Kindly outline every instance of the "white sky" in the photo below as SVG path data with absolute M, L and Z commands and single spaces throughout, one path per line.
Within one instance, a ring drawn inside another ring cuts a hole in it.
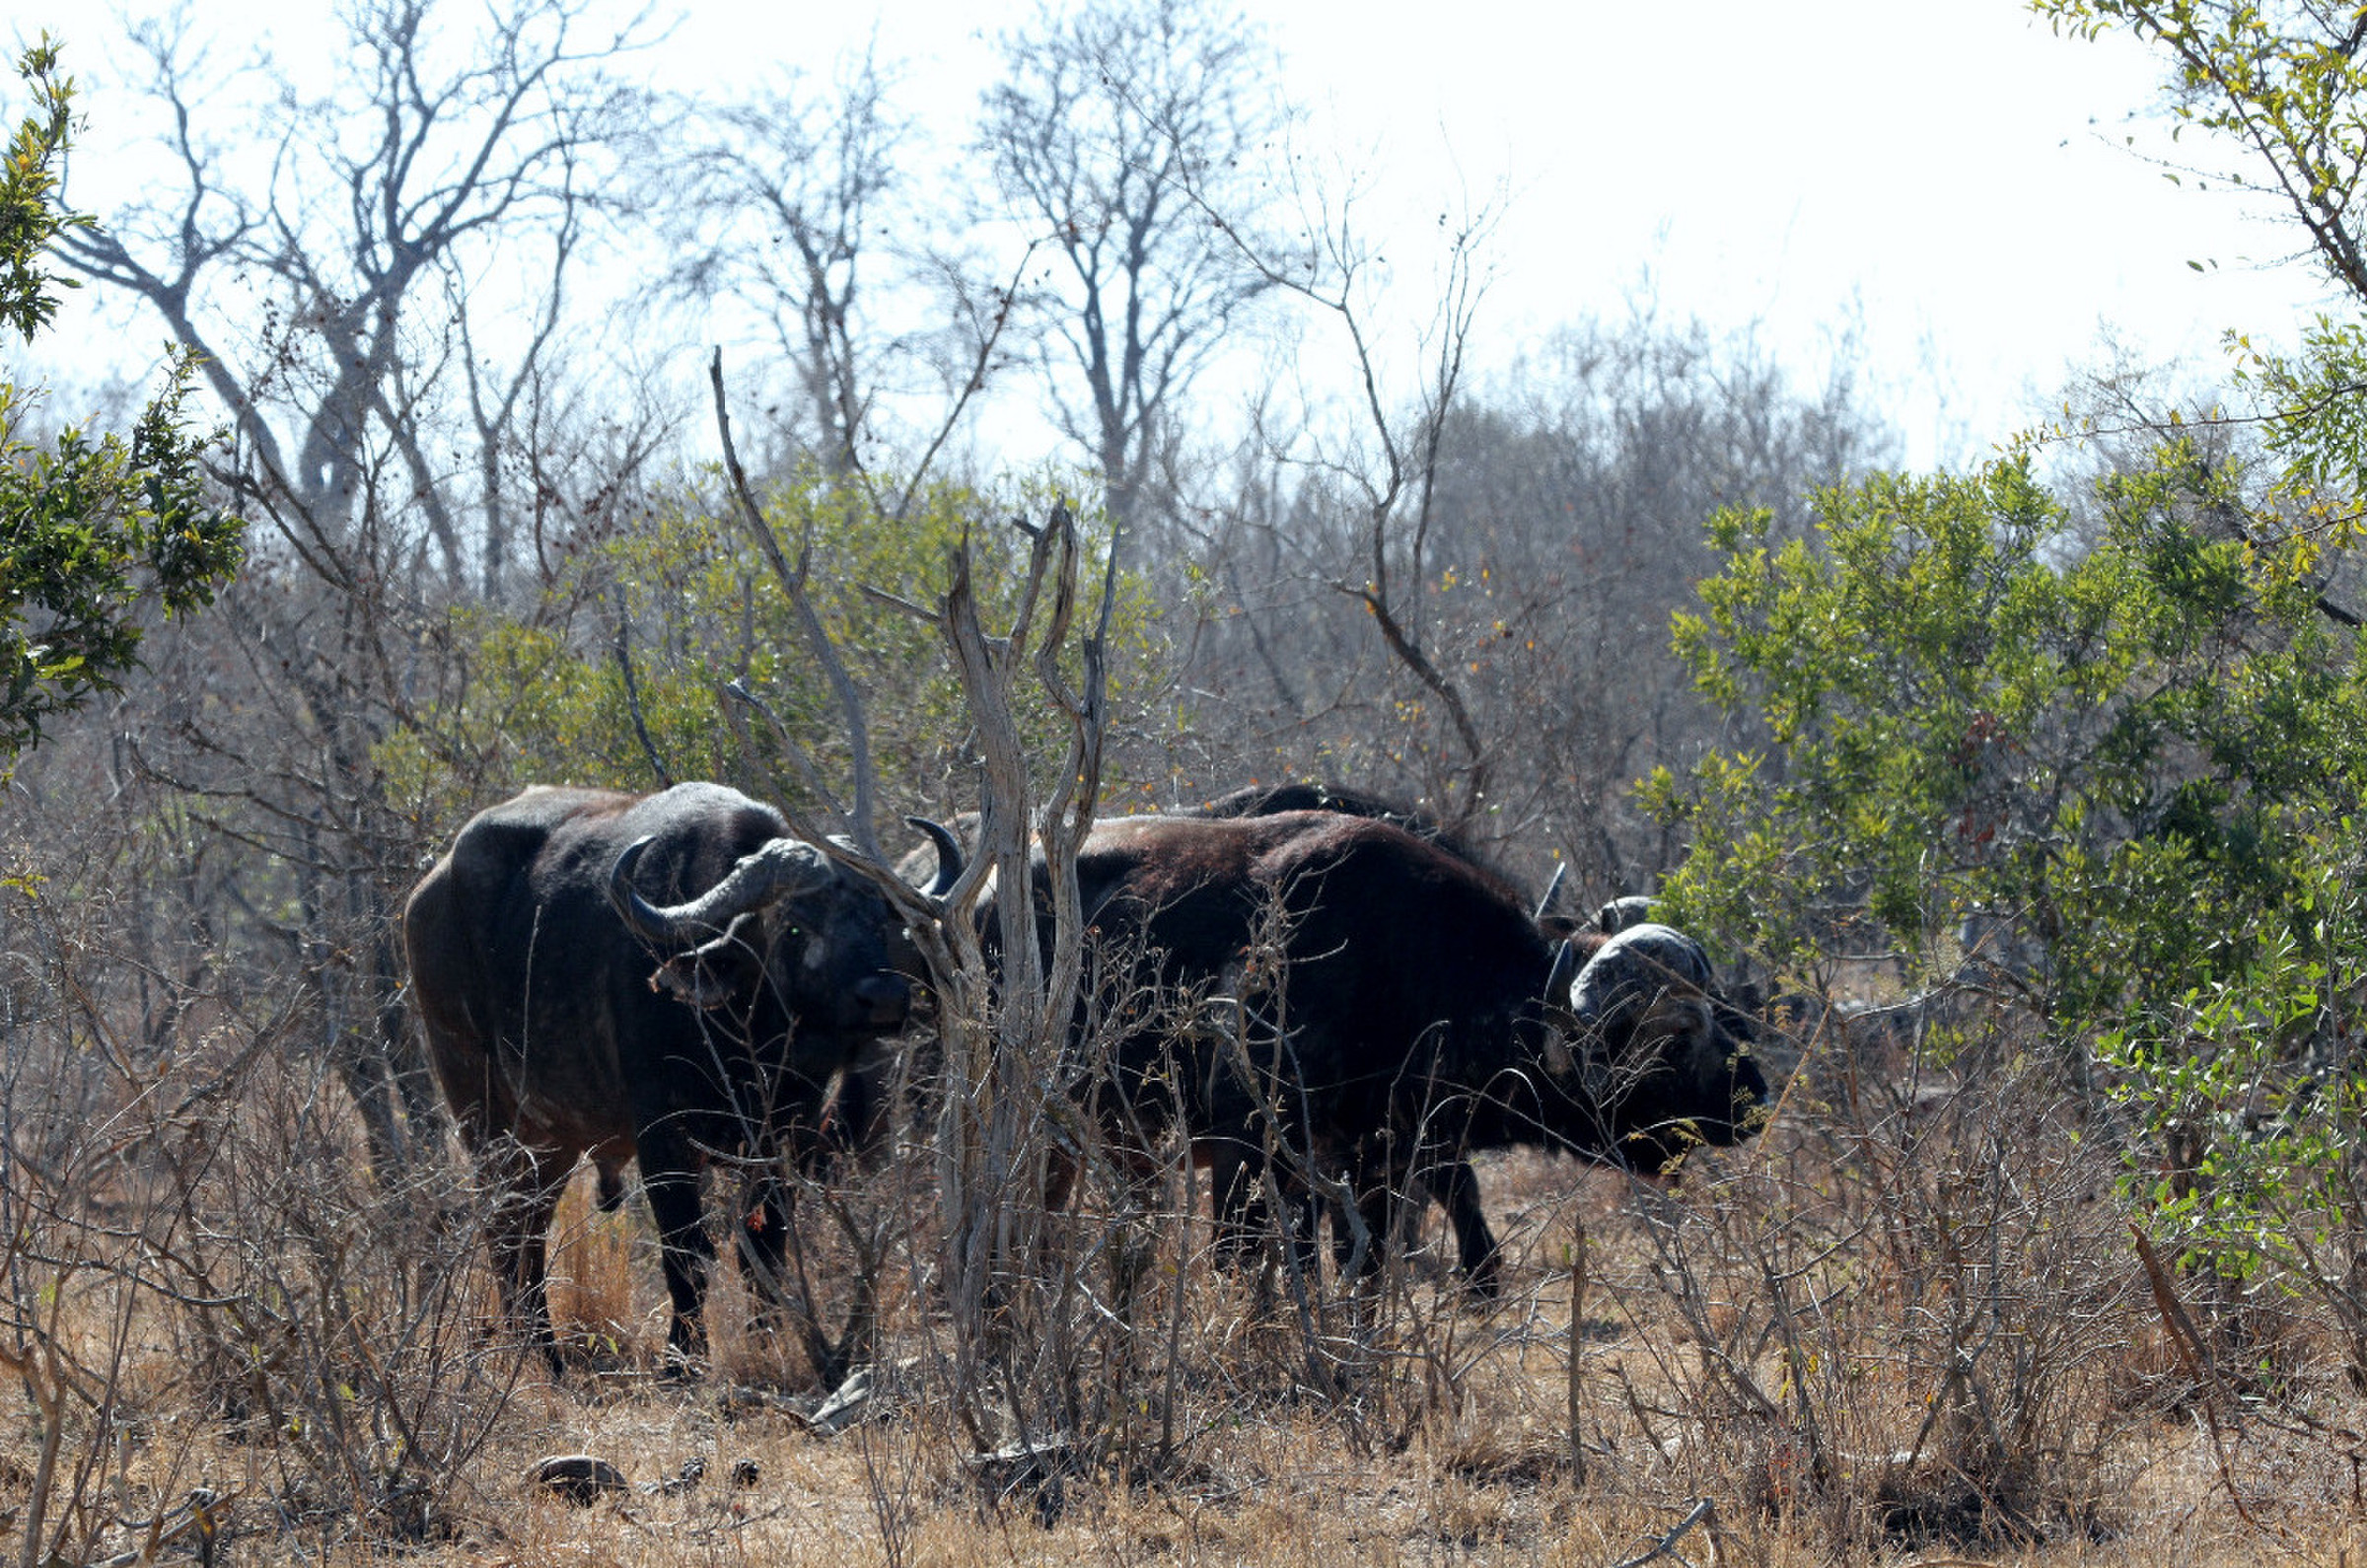
M 1868 374 L 1919 464 L 1975 454 L 2055 402 L 2071 369 L 2100 360 L 2107 333 L 2152 360 L 2182 360 L 2215 378 L 2225 328 L 2275 340 L 2325 299 L 2306 265 L 2274 266 L 2295 251 L 2297 231 L 2219 191 L 2175 185 L 2123 144 L 2166 147 L 2154 110 L 2159 65 L 2126 37 L 2059 38 L 2014 0 L 1691 0 L 1682 5 L 1504 0 L 1250 0 L 1288 61 L 1288 87 L 1417 233 L 1463 190 L 1512 189 L 1482 331 L 1499 351 L 1592 310 L 1616 318 L 1647 277 L 1662 316 L 1757 326 L 1768 346 L 1812 376 L 1844 326 L 1857 321 Z M 927 51 L 912 84 L 922 101 L 967 103 L 991 65 L 978 34 L 1029 16 L 1027 4 L 955 7 L 890 1 L 877 7 L 699 6 L 674 42 L 708 68 L 780 58 L 829 37 L 859 44 L 877 20 L 884 53 Z
M 1865 374 L 1917 464 L 1972 456 L 2050 404 L 2072 368 L 2099 360 L 2107 333 L 2155 360 L 2185 360 L 2201 379 L 2217 375 L 2224 328 L 2283 339 L 2323 296 L 2306 266 L 2268 266 L 2293 251 L 2297 231 L 2215 189 L 2178 188 L 2120 142 L 2166 146 L 2154 121 L 2156 62 L 2126 39 L 2058 39 L 2012 0 L 1696 0 L 1682 6 L 1382 0 L 1250 0 L 1287 60 L 1287 89 L 1322 137 L 1372 178 L 1371 215 L 1421 237 L 1443 208 L 1505 183 L 1513 198 L 1494 245 L 1496 280 L 1480 327 L 1499 368 L 1542 330 L 1592 312 L 1617 319 L 1647 279 L 1662 318 L 1757 328 L 1763 344 L 1812 380 L 1841 331 L 1854 321 Z M 906 59 L 905 101 L 953 137 L 993 64 L 982 33 L 1024 21 L 1032 6 L 902 0 L 829 6 L 695 2 L 649 67 L 670 85 L 743 81 L 783 62 L 827 75 L 833 54 L 878 33 L 883 57 Z M 110 112 L 101 32 L 48 0 L 0 0 L 0 38 L 63 30 L 98 122 Z M 277 27 L 283 42 L 306 10 L 212 0 L 197 15 L 226 38 Z M 85 190 L 112 182 L 86 166 L 76 176 Z

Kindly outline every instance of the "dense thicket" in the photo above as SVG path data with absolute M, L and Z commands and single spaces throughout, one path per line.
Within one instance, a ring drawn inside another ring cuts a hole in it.
M 135 33 L 171 174 L 94 226 L 50 226 L 53 254 L 186 350 L 227 425 L 203 505 L 177 479 L 154 515 L 203 514 L 210 586 L 233 515 L 251 520 L 245 563 L 205 613 L 152 624 L 114 594 L 105 668 L 28 667 L 62 689 L 1 804 L 0 1355 L 34 1412 L 21 1560 L 81 1552 L 193 1476 L 113 1415 L 118 1399 L 250 1449 L 287 1531 L 436 1539 L 500 1435 L 522 1363 L 476 1324 L 472 1203 L 404 1002 L 399 901 L 468 814 L 528 783 L 732 782 L 880 867 L 909 813 L 982 812 L 979 852 L 1014 872 L 1032 836 L 1057 867 L 1090 818 L 1312 778 L 1404 799 L 1524 880 L 1571 866 L 1573 907 L 1643 890 L 1790 999 L 1765 1025 L 1790 1087 L 1757 1154 L 1628 1197 L 1624 1255 L 1590 1257 L 1579 1206 L 1535 1222 L 1515 1281 L 1559 1317 L 1552 1463 L 1646 1496 L 1684 1482 L 1840 1542 L 2096 1532 L 2161 1411 L 2251 1407 L 2355 1455 L 2336 1371 L 2367 1380 L 2359 1005 L 2367 963 L 2353 817 L 2367 764 L 2356 582 L 2363 338 L 2347 317 L 2239 363 L 2251 425 L 2127 408 L 2077 481 L 2058 438 L 1962 474 L 1887 474 L 1895 440 L 1846 373 L 1804 384 L 1752 342 L 1647 317 L 1574 320 L 1507 370 L 1485 356 L 1487 208 L 1442 223 L 1436 289 L 1409 302 L 1339 199 L 1293 162 L 1284 65 L 1244 20 L 1205 0 L 1134 0 L 1041 15 L 997 39 L 1002 76 L 967 117 L 906 116 L 883 51 L 730 102 L 633 86 L 632 50 L 588 2 L 369 0 L 318 72 L 264 63 L 252 119 L 213 118 L 217 68 L 183 21 Z M 1254 1309 L 1194 1251 L 1187 1213 L 1139 1213 L 1142 1172 L 1078 1148 L 1070 1101 L 1078 911 L 1062 905 L 1040 973 L 988 976 L 974 928 L 919 910 L 942 1032 L 897 1059 L 953 1089 L 907 1105 L 877 1168 L 798 1172 L 800 1287 L 957 1451 L 1134 1483 L 1172 1482 L 1284 1388 L 1323 1406 L 1362 1461 L 1455 1430 L 1532 1350 L 1528 1329 L 1466 1330 L 1458 1302 L 1407 1266 L 1369 1289 L 1288 1275 Z M 2059 4 L 2060 21 L 2132 28 L 2179 62 L 2179 109 L 2262 160 L 2332 273 L 2354 290 L 2355 49 L 2305 12 Z M 587 1363 L 636 1365 L 636 1328 L 588 1285 L 562 1313 Z M 1589 1288 L 1636 1351 L 1581 1390 Z M 674 365 L 691 309 L 732 334 L 709 391 Z M 178 1406 L 144 1389 L 158 1342 L 193 1391 Z M 882 1551 L 903 1561 L 911 1520 L 881 1503 Z M 1085 1196 L 1073 1212 L 1040 1201 L 1067 1160 Z M 157 562 L 163 604 L 204 598 Z

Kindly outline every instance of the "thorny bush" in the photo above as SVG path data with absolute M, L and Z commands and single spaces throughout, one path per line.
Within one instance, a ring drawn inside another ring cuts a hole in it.
M 113 899 L 56 897 L 23 882 L 7 892 L 6 1057 L 0 1088 L 0 1364 L 26 1407 L 0 1467 L 27 1495 L 16 1519 L 23 1562 L 94 1560 L 119 1548 L 148 1549 L 181 1527 L 395 1542 L 440 1539 L 470 1483 L 469 1462 L 501 1417 L 520 1359 L 484 1336 L 476 1198 L 456 1168 L 437 1162 L 396 1176 L 368 1169 L 358 1120 L 330 1066 L 294 1048 L 308 1031 L 293 1011 L 248 1017 L 228 994 L 185 994 L 154 1030 L 124 1003 L 127 960 Z M 277 997 L 308 994 L 291 980 Z
M 1834 1104 L 1795 1104 L 1761 1143 L 1689 1169 L 1673 1191 L 1638 1187 L 1632 1209 L 1645 1243 L 1632 1266 L 1605 1273 L 1607 1296 L 1637 1332 L 1620 1354 L 1582 1367 L 1581 1435 L 1632 1480 L 1655 1474 L 1784 1517 L 1817 1519 L 1823 1537 L 1861 1548 L 1899 1539 L 2034 1543 L 2110 1529 L 2112 1504 L 2142 1460 L 2141 1431 L 2188 1390 L 2130 1350 L 2149 1342 L 2154 1313 L 2116 1193 L 2118 1159 L 2050 1076 L 2014 1059 L 1965 1083 L 1916 1062 L 1899 1076 L 1843 1072 Z

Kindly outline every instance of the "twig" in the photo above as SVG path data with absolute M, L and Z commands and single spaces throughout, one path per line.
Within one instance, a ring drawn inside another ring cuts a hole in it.
M 1583 1404 L 1581 1359 L 1584 1332 L 1583 1306 L 1588 1280 L 1588 1236 L 1582 1216 L 1573 1223 L 1567 1389 L 1568 1437 L 1574 1480 L 1583 1485 L 1587 1472 L 1582 1420 Z
M 1719 1532 L 1714 1520 L 1714 1504 L 1711 1498 L 1705 1497 L 1695 1502 L 1688 1514 L 1651 1548 L 1643 1553 L 1616 1564 L 1614 1568 L 1637 1568 L 1665 1557 L 1689 1566 L 1689 1562 L 1676 1551 L 1676 1543 L 1697 1526 L 1708 1525 L 1713 1555 L 1717 1552 Z
M 942 616 L 936 611 L 902 597 L 868 584 L 856 584 L 857 591 L 882 606 L 896 609 L 930 625 L 942 624 Z
M 757 712 L 767 723 L 782 752 L 804 788 L 811 797 L 826 803 L 829 798 L 826 787 L 808 749 L 797 739 L 775 709 L 736 677 L 719 688 L 723 695 Z
M 822 796 L 867 859 L 886 865 L 873 825 L 874 771 L 863 700 L 806 591 L 805 561 L 792 569 L 754 498 L 731 436 L 720 347 L 711 357 L 710 372 L 719 440 L 739 521 L 762 553 L 790 605 L 811 653 L 821 667 L 840 708 L 851 764 L 853 795 L 851 809 L 837 806 L 830 796 Z
M 2157 1306 L 2188 1373 L 2203 1390 L 2202 1409 L 2223 1487 L 2237 1515 L 2256 1529 L 2267 1529 L 2251 1515 L 2238 1491 L 2216 1410 L 2216 1397 L 2226 1390 L 2199 1332 L 2176 1293 L 2174 1283 L 2143 1231 L 2133 1222 L 2128 1225 Z M 2241 1410 L 2234 1412 L 2241 1431 Z
M 101 1560 L 97 1568 L 129 1568 L 132 1564 L 154 1560 L 162 1550 L 195 1536 L 195 1550 L 201 1564 L 208 1568 L 214 1561 L 217 1538 L 232 1500 L 203 1486 L 192 1489 L 182 1503 L 140 1528 L 146 1537 L 140 1546 Z
M 995 349 L 1011 319 L 1027 271 L 1040 241 L 1030 241 L 1016 264 L 1009 283 L 999 291 L 989 326 L 977 342 L 972 365 L 950 410 L 925 448 L 896 505 L 893 517 L 898 522 L 905 520 L 934 461 L 952 435 L 971 399 L 983 389 Z
M 659 755 L 646 725 L 629 648 L 629 619 L 623 587 L 617 586 L 614 597 L 616 615 L 613 654 L 621 678 L 629 717 L 640 748 L 662 790 L 672 788 L 675 781 Z

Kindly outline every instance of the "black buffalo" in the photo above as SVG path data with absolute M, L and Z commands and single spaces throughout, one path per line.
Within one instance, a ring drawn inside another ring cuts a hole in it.
M 1191 807 L 1180 808 L 1178 814 L 1215 818 L 1264 817 L 1292 811 L 1321 811 L 1381 820 L 1399 826 L 1509 884 L 1509 877 L 1475 845 L 1417 807 L 1365 791 L 1325 782 L 1244 786 Z M 1458 1237 L 1459 1261 L 1469 1279 L 1483 1292 L 1494 1288 L 1497 1253 L 1479 1202 L 1476 1173 L 1460 1157 L 1444 1152 L 1421 1172 L 1419 1184 L 1445 1208 Z M 1655 964 L 1680 966 L 1712 1003 L 1718 1025 L 1740 1048 L 1757 1041 L 1757 988 L 1746 985 L 1731 995 L 1713 985 L 1706 954 L 1691 939 L 1675 933 L 1637 945 L 1596 977 L 1625 970 L 1649 952 Z M 1647 895 L 1625 895 L 1603 904 L 1590 927 L 1551 913 L 1567 865 L 1558 868 L 1533 916 L 1548 940 L 1573 939 L 1582 957 L 1591 957 L 1619 932 L 1654 921 L 1661 900 Z
M 1178 808 L 1174 814 L 1216 819 L 1257 818 L 1301 811 L 1316 811 L 1384 820 L 1484 869 L 1497 874 L 1497 868 L 1471 842 L 1417 807 L 1366 791 L 1328 783 L 1297 782 L 1283 784 L 1243 786 L 1195 805 Z
M 1499 878 L 1505 874 L 1471 842 L 1417 807 L 1384 796 L 1337 784 L 1298 781 L 1273 785 L 1254 784 L 1237 788 L 1192 806 L 1178 809 L 1177 815 L 1223 819 L 1265 817 L 1296 811 L 1318 811 L 1387 821 Z M 1495 1244 L 1479 1202 L 1476 1174 L 1462 1156 L 1445 1152 L 1418 1176 L 1418 1183 L 1444 1207 L 1458 1236 L 1460 1261 L 1469 1279 L 1483 1292 L 1493 1291 L 1497 1267 Z M 1239 1238 L 1255 1231 L 1259 1204 L 1228 1211 L 1220 1188 L 1218 1226 Z M 1558 870 L 1552 888 L 1537 906 L 1536 917 L 1543 922 L 1561 881 Z M 1559 923 L 1547 931 L 1556 938 L 1567 935 L 1570 928 Z
M 1123 818 L 1097 824 L 1078 860 L 1082 905 L 1107 957 L 1097 1015 L 1123 1018 L 1131 996 L 1138 1028 L 1118 1027 L 1091 1088 L 1111 1123 L 1151 1130 L 1178 1125 L 1213 1167 L 1219 1219 L 1253 1213 L 1269 1170 L 1292 1211 L 1304 1213 L 1317 1181 L 1340 1175 L 1374 1239 L 1394 1235 L 1398 1194 L 1433 1189 L 1454 1215 L 1466 1266 L 1484 1280 L 1496 1259 L 1464 1152 L 1526 1143 L 1657 1171 L 1696 1144 L 1733 1144 L 1754 1130 L 1766 1084 L 1712 996 L 1699 947 L 1664 926 L 1553 940 L 1511 887 L 1469 859 L 1380 819 L 1319 811 L 1237 818 Z M 1270 965 L 1256 952 L 1259 932 L 1273 934 Z M 1267 1147 L 1293 1154 L 1269 1165 Z
M 414 991 L 437 1077 L 466 1139 L 503 1184 L 490 1242 L 506 1297 L 539 1344 L 552 1348 L 543 1288 L 545 1234 L 558 1197 L 580 1157 L 592 1156 L 610 1187 L 622 1161 L 637 1158 L 656 1224 L 671 1303 L 670 1357 L 680 1366 L 703 1349 L 702 1301 L 714 1246 L 702 1220 L 701 1174 L 711 1163 L 737 1164 L 755 1183 L 733 1231 L 754 1283 L 777 1286 L 788 1223 L 779 1186 L 759 1176 L 817 1122 L 829 1079 L 906 1022 L 914 999 L 911 950 L 889 900 L 791 833 L 778 812 L 724 786 L 686 783 L 653 796 L 538 787 L 474 817 L 410 896 L 403 919 Z

